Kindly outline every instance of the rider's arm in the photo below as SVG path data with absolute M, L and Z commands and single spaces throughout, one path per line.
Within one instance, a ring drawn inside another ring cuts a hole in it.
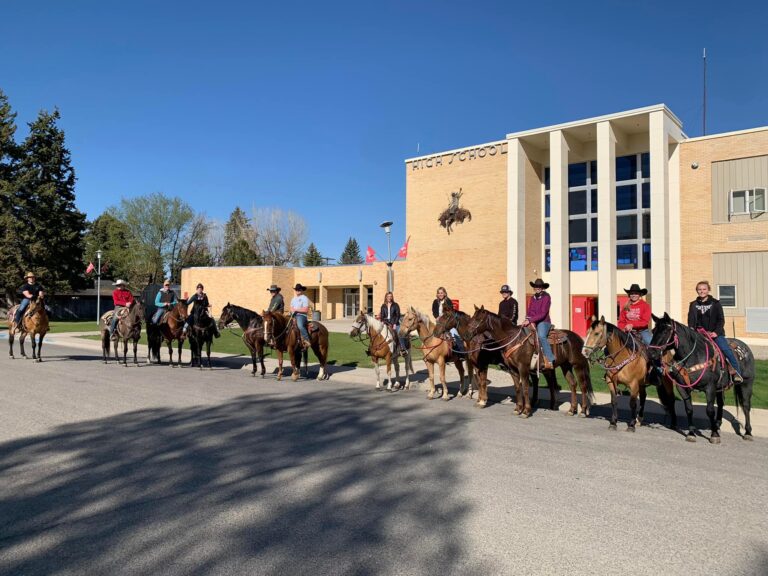
M 158 291 L 154 303 L 157 308 L 163 308 L 164 304 L 161 299 L 162 297 L 162 291 Z
M 516 300 L 512 298 L 513 306 L 512 304 L 513 310 L 512 319 L 511 319 L 513 324 L 517 324 L 518 318 L 519 309 L 518 308 L 518 304 Z
M 697 326 L 696 309 L 695 305 L 695 301 L 689 304 L 689 308 L 687 322 L 688 327 L 695 329 Z
M 30 291 L 26 290 L 22 292 L 23 296 L 28 299 L 32 299 L 33 297 L 32 293 Z
M 724 333 L 725 320 L 724 316 L 724 312 L 721 304 L 719 301 L 714 304 L 715 321 L 715 325 L 712 330 L 717 334 Z

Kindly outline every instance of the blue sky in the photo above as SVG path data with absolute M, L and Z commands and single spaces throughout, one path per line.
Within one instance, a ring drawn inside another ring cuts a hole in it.
M 768 125 L 768 43 L 765 38 L 766 2 L 538 2 L 487 1 L 403 2 L 247 2 L 243 1 L 125 2 L 41 0 L 3 3 L 0 42 L 0 84 L 18 115 L 20 138 L 39 109 L 59 108 L 77 175 L 78 207 L 93 218 L 120 199 L 158 191 L 183 197 L 197 210 L 224 221 L 235 206 L 280 207 L 297 211 L 309 222 L 310 238 L 325 256 L 338 258 L 350 236 L 384 254 L 387 243 L 378 223 L 393 219 L 393 252 L 405 238 L 405 157 L 445 150 L 503 138 L 506 133 L 665 102 L 682 121 L 688 136 L 701 135 L 702 47 L 708 48 L 708 133 Z

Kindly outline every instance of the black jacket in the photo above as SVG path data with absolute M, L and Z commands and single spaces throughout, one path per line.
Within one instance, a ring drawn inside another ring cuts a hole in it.
M 724 329 L 725 320 L 722 305 L 718 300 L 710 296 L 704 301 L 698 298 L 690 303 L 688 315 L 688 326 L 695 329 L 700 327 L 705 329 L 708 332 L 714 332 L 719 336 L 725 336 Z
M 386 303 L 382 304 L 380 311 L 380 320 L 385 323 L 391 326 L 399 325 L 401 316 L 399 305 L 394 301 L 389 309 Z
M 29 291 L 32 295 L 32 299 L 36 299 L 40 292 L 44 290 L 42 286 L 38 283 L 32 284 L 26 283 L 19 288 L 19 292 L 24 298 L 23 293 L 25 291 Z
M 279 293 L 277 293 L 272 296 L 269 304 L 268 311 L 273 312 L 284 313 L 284 297 Z
M 440 315 L 439 305 L 440 301 L 436 298 L 435 298 L 432 305 L 432 309 L 433 317 L 437 319 Z M 453 310 L 453 305 L 451 300 L 446 296 L 443 302 L 443 308 L 442 313 L 446 312 L 448 310 Z
M 513 324 L 517 324 L 518 316 L 518 302 L 512 296 L 510 298 L 503 300 L 499 303 L 499 309 L 498 313 L 501 317 L 510 319 Z

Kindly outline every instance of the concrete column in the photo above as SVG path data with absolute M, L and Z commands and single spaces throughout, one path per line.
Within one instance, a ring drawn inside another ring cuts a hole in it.
M 664 113 L 662 110 L 649 113 L 649 138 L 651 190 L 651 285 L 649 289 L 651 297 L 651 307 L 654 314 L 660 316 L 670 309 L 669 256 L 669 212 L 668 208 L 669 188 L 669 158 L 668 143 L 669 137 Z
M 321 315 L 321 320 L 325 320 L 328 319 L 327 310 L 327 288 L 323 285 L 321 283 L 318 289 L 319 295 L 319 300 L 318 309 Z
M 549 276 L 550 280 L 550 286 L 549 291 L 552 297 L 552 305 L 550 313 L 552 321 L 557 327 L 570 328 L 570 277 L 568 253 L 568 160 L 569 148 L 564 134 L 560 129 L 550 133 L 550 217 L 551 263 Z
M 616 315 L 616 296 L 617 292 L 616 269 L 616 178 L 615 174 L 616 152 L 616 137 L 609 120 L 597 124 L 598 217 L 598 292 L 600 313 L 608 321 L 615 324 L 617 320 Z
M 526 254 L 525 249 L 526 221 L 525 173 L 526 154 L 519 139 L 513 139 L 508 142 L 508 158 L 507 203 L 508 207 L 507 228 L 507 272 L 506 279 L 519 303 L 521 317 L 525 316 L 525 297 L 527 285 L 525 266 Z M 534 227 L 529 232 L 534 234 L 538 227 Z
M 679 142 L 669 144 L 669 200 L 668 204 L 669 214 L 669 275 L 670 303 L 669 312 L 672 317 L 682 321 L 686 321 L 687 310 L 684 306 L 683 295 L 687 288 L 689 292 L 693 293 L 692 287 L 687 287 L 682 286 L 682 265 L 680 207 L 680 157 Z

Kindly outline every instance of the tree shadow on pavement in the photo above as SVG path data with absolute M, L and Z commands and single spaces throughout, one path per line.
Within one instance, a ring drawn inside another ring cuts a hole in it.
M 410 573 L 437 574 L 489 572 L 494 566 L 474 564 L 465 556 L 463 526 L 469 510 L 456 488 L 464 484 L 456 464 L 470 450 L 462 433 L 468 417 L 451 411 L 417 410 L 378 396 L 361 404 L 357 390 L 334 390 L 331 397 L 324 390 L 292 398 L 274 395 L 244 396 L 222 404 L 181 409 L 151 409 L 58 427 L 48 434 L 0 444 L 0 573 L 11 574 L 331 574 Z

